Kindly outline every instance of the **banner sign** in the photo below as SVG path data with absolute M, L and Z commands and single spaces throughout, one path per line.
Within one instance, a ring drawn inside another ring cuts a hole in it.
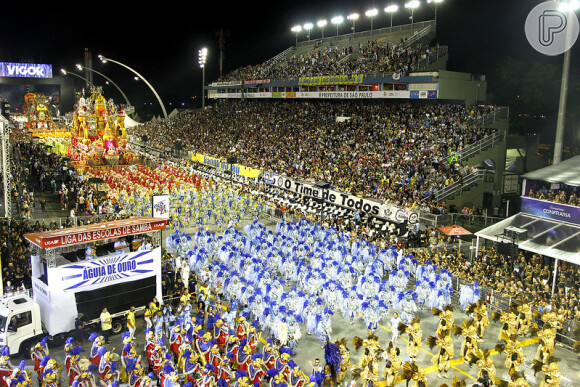
M 155 218 L 169 219 L 169 214 L 170 202 L 169 195 L 152 195 L 152 216 Z
M 269 79 L 264 79 L 254 80 L 246 79 L 248 80 L 244 80 L 244 84 L 247 85 L 254 85 L 267 84 L 271 82 L 271 80 Z
M 114 282 L 118 283 L 132 281 L 138 279 L 134 277 L 148 277 L 153 275 L 160 271 L 155 265 L 160 265 L 160 246 L 153 250 L 144 250 L 123 254 L 108 256 L 98 259 L 60 266 L 56 269 L 59 271 L 61 289 L 65 291 L 69 291 L 88 290 L 85 288 L 97 285 L 101 287 L 106 283 Z
M 436 99 L 438 96 L 438 91 L 436 90 L 411 90 L 410 93 L 410 98 L 413 99 Z
M 8 77 L 15 78 L 13 77 L 26 78 L 53 78 L 52 69 L 52 65 L 46 64 L 20 63 L 0 62 L 0 77 Z
M 396 223 L 402 223 L 406 221 L 412 224 L 419 222 L 419 213 L 407 208 L 380 202 L 376 200 L 365 198 L 334 190 L 299 181 L 272 173 L 264 172 L 264 183 L 272 185 L 296 193 L 310 197 L 323 200 L 327 203 L 347 208 L 356 211 L 367 213 L 373 216 L 383 218 Z
M 520 211 L 524 213 L 541 217 L 580 225 L 580 207 L 556 203 L 525 197 L 521 197 L 521 202 Z
M 225 171 L 231 171 L 234 175 L 238 175 L 243 176 L 250 178 L 257 178 L 260 174 L 261 171 L 257 169 L 248 167 L 238 164 L 232 164 L 225 161 L 200 154 L 192 154 L 192 161 L 196 161 L 201 164 L 211 166 L 218 169 Z
M 116 238 L 148 232 L 160 230 L 166 228 L 166 221 L 153 218 L 141 217 L 143 218 L 131 218 L 117 221 L 107 222 L 51 231 L 48 231 L 23 235 L 27 240 L 41 248 L 51 248 L 82 243 L 87 243 L 112 238 Z
M 384 90 L 380 91 L 339 91 L 285 92 L 271 92 L 249 93 L 244 93 L 244 98 L 253 99 L 275 98 L 286 99 L 375 99 L 411 99 L 411 91 L 405 90 Z M 242 93 L 221 93 L 211 93 L 207 98 L 220 99 L 242 99 Z M 425 98 L 437 98 L 437 90 L 425 93 Z M 417 92 L 413 98 L 419 98 L 419 93 Z
M 344 75 L 322 76 L 304 77 L 300 77 L 298 83 L 299 86 L 311 86 L 334 85 L 359 84 L 363 82 L 364 76 L 363 74 L 352 74 L 350 75 Z

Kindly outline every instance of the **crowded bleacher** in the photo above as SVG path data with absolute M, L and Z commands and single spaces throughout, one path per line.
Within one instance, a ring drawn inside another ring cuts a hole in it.
M 327 183 L 334 190 L 430 214 L 460 214 L 483 217 L 482 207 L 458 207 L 436 200 L 436 192 L 474 172 L 477 166 L 449 157 L 496 131 L 481 125 L 481 118 L 494 111 L 496 106 L 475 106 L 443 101 L 360 100 L 231 100 L 199 110 L 177 112 L 166 119 L 147 122 L 127 130 L 131 143 L 143 150 L 141 164 L 111 168 L 80 168 L 23 132 L 15 132 L 11 140 L 14 216 L 0 221 L 2 279 L 7 292 L 30 287 L 30 247 L 23 234 L 128 217 L 149 215 L 152 194 L 161 192 L 171 195 L 170 235 L 163 242 L 162 281 L 163 303 L 146 306 L 150 313 L 161 311 L 169 323 L 159 327 L 156 318 L 145 315 L 146 358 L 152 372 L 140 376 L 170 383 L 189 360 L 173 347 L 164 361 L 156 364 L 151 353 L 162 349 L 164 340 L 175 336 L 176 320 L 195 331 L 195 340 L 207 338 L 203 329 L 209 334 L 204 352 L 193 346 L 190 366 L 204 365 L 181 381 L 215 386 L 219 370 L 226 369 L 233 385 L 249 386 L 247 373 L 260 349 L 279 347 L 279 358 L 286 361 L 300 344 L 301 329 L 319 340 L 325 352 L 331 337 L 330 315 L 340 314 L 352 324 L 361 317 L 370 339 L 389 309 L 402 313 L 405 324 L 413 325 L 421 311 L 439 311 L 459 301 L 458 293 L 466 288 L 483 290 L 468 302 L 470 309 L 482 300 L 509 300 L 505 310 L 494 304 L 497 313 L 513 313 L 511 301 L 529 304 L 535 311 L 556 313 L 567 324 L 580 324 L 580 266 L 564 262 L 554 279 L 555 259 L 522 250 L 514 256 L 500 253 L 495 247 L 481 246 L 476 256 L 469 256 L 454 236 L 446 236 L 430 225 L 387 223 L 381 233 L 373 233 L 372 217 L 357 212 L 350 222 L 332 214 L 305 211 L 316 201 L 303 195 L 265 186 L 261 181 L 237 184 L 220 178 L 191 160 L 192 153 L 224 160 L 234 156 L 240 165 L 314 184 Z M 365 43 L 330 43 L 280 59 L 240 68 L 223 76 L 220 81 L 292 78 L 359 73 L 407 74 L 440 48 L 401 41 L 369 40 Z M 575 189 L 544 189 L 527 193 L 529 197 L 578 206 Z M 221 325 L 231 328 L 226 335 L 234 340 L 241 326 L 247 330 L 236 344 L 236 349 L 252 358 L 245 370 L 227 349 Z M 286 365 L 276 371 L 277 363 L 254 379 L 283 387 L 281 379 L 292 371 Z M 335 385 L 337 369 L 322 376 L 317 368 L 298 385 Z M 404 305 L 418 302 L 419 286 L 428 286 L 431 294 L 409 313 Z M 46 215 L 46 196 L 55 201 L 61 220 Z M 360 377 L 362 362 L 348 370 L 353 380 Z M 131 362 L 123 365 L 124 377 L 135 369 Z M 134 342 L 124 337 L 130 345 L 125 352 L 135 351 Z M 557 334 L 572 336 L 559 325 Z M 251 336 L 255 340 L 254 347 L 244 345 Z M 428 267 L 435 268 L 432 277 L 425 273 Z M 391 324 L 393 336 L 401 326 Z M 73 253 L 81 260 L 82 250 Z M 283 317 L 275 317 L 276 307 Z

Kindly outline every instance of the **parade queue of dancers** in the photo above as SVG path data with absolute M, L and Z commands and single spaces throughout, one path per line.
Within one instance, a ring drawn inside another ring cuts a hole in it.
M 130 332 L 123 333 L 123 348 L 120 354 L 108 349 L 102 336 L 94 332 L 89 339 L 92 343 L 88 360 L 80 357 L 81 348 L 70 337 L 65 344 L 66 358 L 62 364 L 50 357 L 46 339 L 38 343 L 32 351 L 37 377 L 42 386 L 58 386 L 63 370 L 69 385 L 79 387 L 128 385 L 132 387 L 158 384 L 162 386 L 322 386 L 328 378 L 340 384 L 349 372 L 352 379 L 362 379 L 365 386 L 375 386 L 384 379 L 389 387 L 404 379 L 418 386 L 427 386 L 426 372 L 417 365 L 417 355 L 424 344 L 432 350 L 437 347 L 432 359 L 440 377 L 446 378 L 455 354 L 452 335 L 464 337 L 458 354 L 470 365 L 478 366 L 478 382 L 482 385 L 528 385 L 521 371 L 524 357 L 518 337 L 537 333 L 541 340 L 533 364 L 534 373 L 543 372 L 542 386 L 558 386 L 560 378 L 558 360 L 553 355 L 556 332 L 561 326 L 562 317 L 547 311 L 537 316 L 543 324 L 541 328 L 536 324 L 529 303 L 523 301 L 513 302 L 509 311 L 491 313 L 491 319 L 502 323 L 497 345 L 487 349 L 479 347 L 490 320 L 485 301 L 480 299 L 477 285 L 461 287 L 460 304 L 469 317 L 459 326 L 453 318 L 451 275 L 428 262 L 422 266 L 411 256 L 393 248 L 379 249 L 364 240 L 350 240 L 348 235 L 306 220 L 294 223 L 279 222 L 274 232 L 255 222 L 246 226 L 243 233 L 230 226 L 221 236 L 201 226 L 193 236 L 176 231 L 167 238 L 168 250 L 190 266 L 202 283 L 212 289 L 212 296 L 202 300 L 210 307 L 195 313 L 190 303 L 182 300 L 169 325 L 153 324 L 145 329 L 145 344 L 141 352 Z M 358 363 L 351 366 L 349 350 L 344 339 L 333 341 L 331 315 L 338 313 L 352 323 L 360 316 L 368 328 L 368 337 L 352 339 L 355 350 L 365 347 Z M 302 336 L 303 330 L 319 339 L 324 351 L 326 365 L 307 376 L 291 357 Z M 27 386 L 32 378 L 22 364 L 14 369 L 10 364 L 8 353 L 0 357 L 0 370 L 4 386 Z M 394 310 L 391 326 L 393 335 L 386 350 L 382 349 L 375 331 L 390 307 Z M 429 310 L 440 319 L 436 332 L 423 342 L 423 333 L 417 313 L 421 309 Z M 498 379 L 491 355 L 505 352 L 509 382 Z M 410 360 L 403 363 L 397 341 L 398 335 L 408 335 L 406 352 Z M 378 371 L 381 361 L 385 363 L 383 374 Z M 456 379 L 452 383 L 458 386 L 463 382 Z

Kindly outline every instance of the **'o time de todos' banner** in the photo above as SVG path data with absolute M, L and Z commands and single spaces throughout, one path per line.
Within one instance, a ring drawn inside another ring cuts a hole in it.
M 275 186 L 296 193 L 323 200 L 328 203 L 364 213 L 377 217 L 383 218 L 396 223 L 402 223 L 406 221 L 412 224 L 419 222 L 419 213 L 407 208 L 377 201 L 372 199 L 364 198 L 354 195 L 330 189 L 299 181 L 283 176 L 268 172 L 264 172 L 264 183 Z

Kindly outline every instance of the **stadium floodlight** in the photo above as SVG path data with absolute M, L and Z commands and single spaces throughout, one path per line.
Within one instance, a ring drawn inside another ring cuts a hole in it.
M 406 3 L 405 4 L 405 8 L 409 9 L 411 10 L 411 14 L 410 18 L 411 22 L 411 25 L 413 25 L 414 19 L 414 10 L 420 6 L 420 2 L 417 0 L 412 0 Z
M 302 27 L 303 26 L 297 25 L 291 28 L 292 33 L 293 31 L 296 35 L 296 45 L 298 42 L 298 34 L 302 31 Z
M 359 16 L 359 14 L 357 13 L 353 13 L 347 16 L 348 21 L 349 20 L 352 21 L 353 25 L 352 29 L 353 33 L 356 33 L 356 21 L 358 20 Z
M 564 1 L 560 2 L 558 6 L 558 10 L 563 13 L 571 11 L 577 11 L 580 7 L 580 1 L 576 0 L 570 0 L 568 1 Z
M 376 15 L 377 17 L 378 11 L 376 8 L 374 8 L 365 12 L 365 16 L 369 17 L 371 22 L 371 32 L 373 29 L 373 20 Z
M 323 19 L 317 22 L 317 26 L 322 29 L 322 38 L 324 38 L 324 29 L 327 24 L 327 20 Z
M 307 35 L 309 42 L 310 40 L 310 32 L 313 27 L 313 24 L 311 23 L 307 23 L 305 24 L 304 24 L 303 28 L 308 31 Z
M 343 22 L 344 18 L 341 16 L 336 16 L 331 19 L 331 22 L 336 25 L 337 35 L 336 33 L 337 37 L 339 35 L 338 31 L 339 25 Z
M 200 67 L 202 70 L 202 109 L 204 109 L 205 105 L 205 89 L 204 91 L 205 84 L 205 64 L 207 59 L 207 55 L 208 51 L 207 48 L 201 48 L 198 53 L 199 59 L 199 63 Z
M 434 12 L 435 26 L 437 22 L 437 12 L 438 4 L 443 2 L 445 0 L 427 0 L 428 5 L 429 4 L 433 4 L 434 6 Z
M 102 63 L 106 63 L 111 62 L 119 65 L 127 69 L 132 72 L 138 77 L 145 82 L 147 86 L 148 86 L 155 96 L 159 104 L 165 119 L 167 116 L 167 112 L 165 107 L 160 97 L 157 92 L 149 82 L 140 74 L 135 70 L 125 64 L 115 60 L 108 58 L 104 57 L 104 56 L 99 54 L 98 57 L 102 62 Z
M 81 79 L 86 82 L 87 85 L 94 86 L 94 85 L 87 80 L 87 79 L 77 74 L 72 72 L 68 72 L 63 68 L 61 68 L 61 72 L 64 76 L 71 75 L 75 76 Z
M 390 14 L 390 27 L 392 27 L 393 23 L 393 14 L 398 11 L 398 6 L 397 4 L 393 4 L 388 6 L 384 9 L 385 12 Z

